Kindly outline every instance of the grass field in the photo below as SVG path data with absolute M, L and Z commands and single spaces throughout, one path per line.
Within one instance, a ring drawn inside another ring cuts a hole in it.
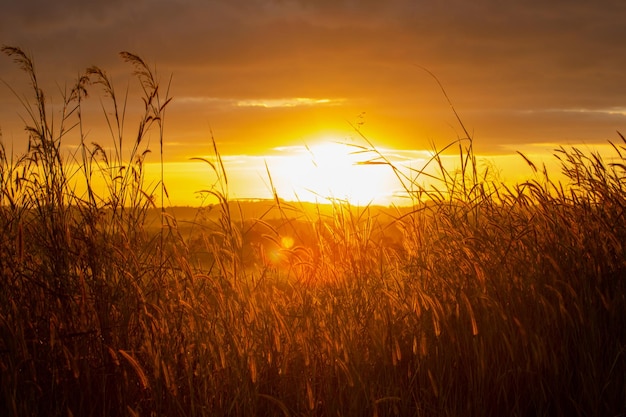
M 105 71 L 92 66 L 66 95 L 61 119 L 53 123 L 30 58 L 18 48 L 2 48 L 24 70 L 35 97 L 24 108 L 30 148 L 21 156 L 0 150 L 0 416 L 626 416 L 626 140 L 617 134 L 611 161 L 571 148 L 555 150 L 569 183 L 556 183 L 530 160 L 536 178 L 512 187 L 494 183 L 476 168 L 471 137 L 457 142 L 461 170 L 449 173 L 440 163 L 439 187 L 425 189 L 398 171 L 398 180 L 411 195 L 413 206 L 399 210 L 352 206 L 340 200 L 321 208 L 276 200 L 258 204 L 254 216 L 228 197 L 226 175 L 217 149 L 211 163 L 216 176 L 215 204 L 182 221 L 160 201 L 161 185 L 146 187 L 141 166 L 147 153 L 145 134 L 157 132 L 162 146 L 164 113 L 169 99 L 142 58 L 124 53 L 144 91 L 144 110 L 130 139 L 122 135 L 123 108 Z M 62 152 L 62 142 L 70 128 L 84 138 L 81 106 L 87 92 L 103 95 L 112 139 L 110 144 L 85 144 L 69 157 Z

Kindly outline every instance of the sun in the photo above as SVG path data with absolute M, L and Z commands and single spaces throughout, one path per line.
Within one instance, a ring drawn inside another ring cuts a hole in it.
M 317 202 L 336 199 L 348 201 L 352 204 L 364 205 L 369 204 L 388 204 L 392 196 L 394 187 L 392 171 L 389 166 L 364 164 L 373 155 L 361 152 L 359 147 L 330 138 L 316 140 L 313 144 L 290 148 L 289 154 L 277 161 L 279 165 L 272 167 L 273 174 L 277 174 L 277 190 L 279 194 L 292 192 L 299 200 Z

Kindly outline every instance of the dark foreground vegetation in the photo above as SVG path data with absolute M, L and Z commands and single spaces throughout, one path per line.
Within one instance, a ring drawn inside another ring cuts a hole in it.
M 540 167 L 534 180 L 511 187 L 495 184 L 477 170 L 470 138 L 458 140 L 461 171 L 449 172 L 439 165 L 439 188 L 422 189 L 415 178 L 398 173 L 398 180 L 412 196 L 413 206 L 404 212 L 388 210 L 391 220 L 338 200 L 325 210 L 304 210 L 276 199 L 271 210 L 278 215 L 240 219 L 236 203 L 228 200 L 226 176 L 218 154 L 210 162 L 217 178 L 212 211 L 192 224 L 181 223 L 157 201 L 164 188 L 144 186 L 142 164 L 146 154 L 145 135 L 149 129 L 163 140 L 163 115 L 168 101 L 150 68 L 136 55 L 121 54 L 133 67 L 144 93 L 144 111 L 130 139 L 123 140 L 123 112 L 107 73 L 92 66 L 64 97 L 65 104 L 54 128 L 30 58 L 17 48 L 2 48 L 26 72 L 36 96 L 25 107 L 29 150 L 17 156 L 0 148 L 0 416 L 623 416 L 626 412 L 626 145 L 620 141 L 610 162 L 575 149 L 557 149 L 568 184 L 554 183 Z M 81 111 L 87 93 L 102 91 L 112 139 L 110 144 L 81 144 L 76 152 L 64 156 L 61 143 L 70 131 L 84 139 Z M 155 222 L 148 222 L 150 209 L 162 212 Z M 437 165 L 440 153 L 434 153 L 431 163 Z M 370 148 L 380 164 L 385 159 Z

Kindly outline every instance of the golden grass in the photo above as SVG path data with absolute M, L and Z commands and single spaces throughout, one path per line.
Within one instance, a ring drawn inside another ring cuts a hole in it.
M 165 211 L 156 232 L 146 222 L 151 210 L 166 211 L 153 202 L 160 185 L 147 189 L 142 180 L 142 163 L 148 151 L 143 140 L 148 129 L 162 129 L 167 98 L 159 97 L 158 78 L 138 56 L 125 54 L 143 87 L 145 108 L 132 141 L 125 143 L 121 134 L 124 115 L 111 81 L 101 69 L 90 68 L 67 96 L 60 129 L 54 130 L 31 59 L 18 48 L 2 48 L 27 72 L 35 94 L 33 107 L 26 106 L 30 149 L 17 158 L 0 149 L 0 273 L 0 414 L 7 416 L 49 415 L 284 416 L 526 416 L 614 416 L 626 414 L 626 223 L 623 216 L 626 205 L 625 144 L 614 144 L 616 155 L 611 163 L 573 148 L 556 150 L 570 184 L 554 184 L 546 171 L 535 179 L 510 188 L 490 182 L 476 170 L 470 137 L 458 141 L 462 170 L 448 173 L 435 155 L 431 163 L 440 166 L 441 188 L 420 190 L 416 180 L 398 174 L 398 179 L 413 196 L 413 208 L 384 216 L 373 207 L 359 208 L 338 200 L 330 207 L 311 211 L 277 199 L 272 210 L 279 215 L 245 218 L 228 196 L 226 176 L 217 149 L 211 163 L 219 182 L 210 192 L 220 200 L 211 213 L 186 226 Z M 113 144 L 111 153 L 102 146 L 82 143 L 79 172 L 70 172 L 60 151 L 66 123 L 82 132 L 81 103 L 95 83 L 111 101 L 108 118 Z M 68 176 L 83 175 L 87 192 L 79 195 L 69 184 Z M 108 189 L 103 195 L 89 185 L 96 174 L 103 177 Z

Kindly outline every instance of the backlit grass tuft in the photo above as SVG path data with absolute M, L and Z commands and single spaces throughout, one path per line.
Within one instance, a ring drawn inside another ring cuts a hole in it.
M 129 131 L 125 102 L 104 70 L 91 66 L 63 98 L 63 109 L 52 113 L 38 82 L 33 60 L 19 48 L 1 48 L 25 72 L 35 96 L 23 101 L 29 149 L 17 156 L 0 146 L 0 414 L 4 416 L 515 416 L 616 416 L 626 414 L 626 142 L 621 135 L 611 162 L 571 147 L 555 150 L 568 183 L 557 183 L 528 160 L 537 177 L 511 187 L 494 183 L 477 168 L 470 135 L 449 146 L 458 149 L 461 170 L 446 171 L 437 151 L 429 163 L 438 167 L 436 188 L 420 188 L 420 171 L 407 176 L 368 144 L 362 150 L 381 156 L 371 162 L 388 164 L 412 199 L 411 208 L 356 207 L 339 200 L 312 208 L 276 199 L 259 216 L 246 217 L 244 204 L 229 199 L 227 174 L 215 145 L 215 156 L 204 160 L 215 172 L 215 187 L 204 191 L 217 200 L 215 205 L 201 209 L 190 224 L 164 208 L 165 184 L 145 184 L 143 173 L 148 132 L 158 132 L 161 161 L 166 106 L 171 102 L 154 71 L 139 57 L 125 52 L 121 57 L 131 65 L 144 95 L 134 130 Z M 111 143 L 87 143 L 83 123 L 84 103 L 100 91 Z M 81 138 L 77 153 L 65 154 L 62 146 L 69 132 Z

